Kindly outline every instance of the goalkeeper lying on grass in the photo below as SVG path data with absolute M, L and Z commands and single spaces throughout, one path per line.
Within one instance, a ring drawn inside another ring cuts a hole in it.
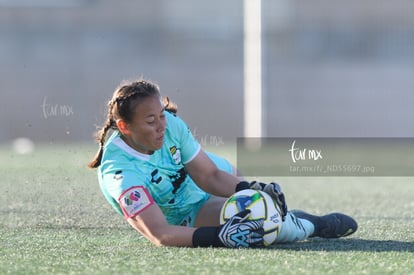
M 104 196 L 117 212 L 124 215 L 130 225 L 154 244 L 159 246 L 228 247 L 259 247 L 263 246 L 263 223 L 259 221 L 248 221 L 249 210 L 238 213 L 223 225 L 219 225 L 219 213 L 227 197 L 240 190 L 249 189 L 261 190 L 269 194 L 275 201 L 279 207 L 283 221 L 282 228 L 275 242 L 293 242 L 311 237 L 334 238 L 348 236 L 356 231 L 358 224 L 350 217 L 339 213 L 335 213 L 320 217 L 299 211 L 288 211 L 283 194 L 278 184 L 274 183 L 268 184 L 240 181 L 233 166 L 225 159 L 204 151 L 192 135 L 188 127 L 176 114 L 176 106 L 166 98 L 161 98 L 158 86 L 143 79 L 123 84 L 117 88 L 108 104 L 108 110 L 106 122 L 98 133 L 100 150 L 88 166 L 92 168 L 98 168 L 99 183 Z M 248 232 L 246 242 L 234 242 L 235 233 L 241 230 Z

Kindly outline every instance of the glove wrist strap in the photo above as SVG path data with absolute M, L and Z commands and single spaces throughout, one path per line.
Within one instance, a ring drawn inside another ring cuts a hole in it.
M 199 228 L 198 228 L 194 231 L 192 239 L 193 247 L 224 247 L 224 245 L 220 240 L 218 236 L 218 234 L 220 227 L 201 227 Z
M 246 181 L 243 181 L 239 182 L 236 186 L 235 192 L 236 190 L 236 192 L 247 189 L 250 189 L 250 184 Z

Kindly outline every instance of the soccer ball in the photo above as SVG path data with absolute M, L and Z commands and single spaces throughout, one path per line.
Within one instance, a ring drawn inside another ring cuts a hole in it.
M 280 231 L 282 224 L 282 218 L 276 204 L 273 200 L 267 193 L 250 189 L 246 189 L 236 193 L 227 199 L 222 208 L 220 214 L 220 224 L 223 224 L 233 216 L 238 213 L 246 209 L 250 210 L 249 220 L 255 220 L 264 219 L 264 245 L 268 246 L 274 243 Z

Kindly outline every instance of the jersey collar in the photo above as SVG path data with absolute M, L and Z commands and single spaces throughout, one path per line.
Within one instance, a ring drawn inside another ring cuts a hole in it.
M 129 154 L 135 157 L 136 158 L 146 161 L 149 161 L 151 156 L 137 151 L 131 147 L 123 140 L 118 136 L 117 138 L 116 136 L 112 142 L 112 143 L 120 148 Z

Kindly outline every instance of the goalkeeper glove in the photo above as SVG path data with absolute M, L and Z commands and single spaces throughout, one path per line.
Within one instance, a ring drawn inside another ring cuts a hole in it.
M 207 247 L 211 246 L 216 247 L 223 247 L 223 246 L 231 248 L 250 247 L 263 247 L 263 242 L 264 228 L 263 230 L 264 221 L 263 219 L 254 221 L 248 221 L 246 220 L 250 214 L 250 210 L 245 210 L 238 213 L 231 218 L 219 227 L 200 227 L 194 232 L 192 241 L 194 247 Z
M 226 223 L 221 226 L 218 236 L 221 242 L 227 247 L 235 248 L 244 247 L 259 247 L 263 246 L 263 239 L 264 231 L 263 227 L 264 223 L 264 220 L 246 221 L 246 220 L 250 214 L 250 210 L 245 210 L 240 212 L 229 219 Z
M 276 203 L 279 208 L 282 219 L 284 221 L 288 211 L 287 206 L 285 199 L 284 193 L 282 191 L 280 185 L 274 182 L 267 184 L 255 181 L 250 182 L 242 181 L 237 184 L 236 188 L 236 192 L 247 189 L 249 189 L 266 192 Z

